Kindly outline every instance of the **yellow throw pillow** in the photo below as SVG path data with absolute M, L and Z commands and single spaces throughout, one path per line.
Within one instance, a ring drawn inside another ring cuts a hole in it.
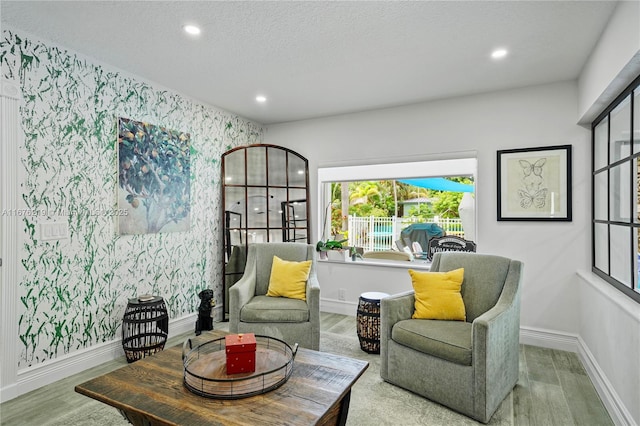
M 466 313 L 464 303 L 461 294 L 461 287 L 464 276 L 464 269 L 462 268 L 446 272 L 420 272 L 410 269 L 409 271 L 415 293 L 415 311 L 411 318 L 422 319 L 453 320 L 458 320 L 462 321 L 466 320 Z
M 299 262 L 283 260 L 274 255 L 272 266 L 267 296 L 292 298 L 306 301 L 306 283 L 308 279 L 311 267 L 311 260 Z

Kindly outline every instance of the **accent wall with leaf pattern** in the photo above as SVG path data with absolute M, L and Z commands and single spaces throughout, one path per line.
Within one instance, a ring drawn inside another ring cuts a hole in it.
M 19 205 L 2 207 L 32 211 L 19 218 L 22 222 L 20 280 L 18 284 L 18 368 L 26 368 L 96 344 L 119 338 L 122 317 L 128 298 L 145 293 L 157 294 L 165 298 L 172 320 L 197 312 L 198 292 L 205 288 L 214 288 L 216 300 L 220 300 L 223 280 L 220 241 L 220 159 L 222 153 L 235 146 L 261 143 L 264 134 L 261 126 L 226 112 L 197 103 L 169 90 L 160 89 L 109 66 L 93 64 L 91 59 L 5 28 L 0 43 L 2 78 L 18 83 L 22 92 L 20 115 L 24 138 L 16 171 L 22 175 Z M 191 140 L 191 224 L 188 232 L 121 235 L 117 232 L 118 205 L 116 196 L 118 187 L 117 140 L 117 117 L 124 117 L 190 133 Z M 44 240 L 40 237 L 40 223 L 63 222 L 68 226 L 68 238 Z

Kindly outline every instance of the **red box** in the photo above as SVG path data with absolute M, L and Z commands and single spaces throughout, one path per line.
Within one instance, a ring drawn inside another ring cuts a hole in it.
M 225 335 L 226 357 L 226 370 L 227 374 L 249 373 L 255 372 L 256 339 L 254 333 L 247 333 L 245 334 Z

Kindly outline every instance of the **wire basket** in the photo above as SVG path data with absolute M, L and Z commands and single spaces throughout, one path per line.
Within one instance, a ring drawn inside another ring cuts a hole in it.
M 255 372 L 226 375 L 226 365 L 225 338 L 219 338 L 193 347 L 191 339 L 186 340 L 183 345 L 182 357 L 184 368 L 184 384 L 191 392 L 204 397 L 222 399 L 239 399 L 268 392 L 279 387 L 287 381 L 293 371 L 293 363 L 298 347 L 297 342 L 292 349 L 285 341 L 267 336 L 256 335 L 256 351 Z

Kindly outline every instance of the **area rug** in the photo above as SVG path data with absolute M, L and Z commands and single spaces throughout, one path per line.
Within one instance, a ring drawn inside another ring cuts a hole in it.
M 115 408 L 91 399 L 87 398 L 88 402 L 74 410 L 66 413 L 65 415 L 56 417 L 55 419 L 43 424 L 43 426 L 78 426 L 82 425 L 109 426 L 126 426 L 130 424 Z
M 481 424 L 456 413 L 440 405 L 385 382 L 380 377 L 380 356 L 366 353 L 360 349 L 357 336 L 348 336 L 326 332 L 321 333 L 320 347 L 323 351 L 368 361 L 370 366 L 352 388 L 350 407 L 347 420 L 347 426 L 391 425 L 395 426 L 428 425 L 440 426 L 461 425 L 477 425 Z M 88 398 L 87 402 L 76 409 L 44 425 L 49 426 L 91 425 L 110 426 L 124 426 L 129 424 L 114 408 Z M 513 425 L 510 398 L 508 397 L 492 418 L 490 425 Z M 287 424 L 285 418 L 282 424 Z

